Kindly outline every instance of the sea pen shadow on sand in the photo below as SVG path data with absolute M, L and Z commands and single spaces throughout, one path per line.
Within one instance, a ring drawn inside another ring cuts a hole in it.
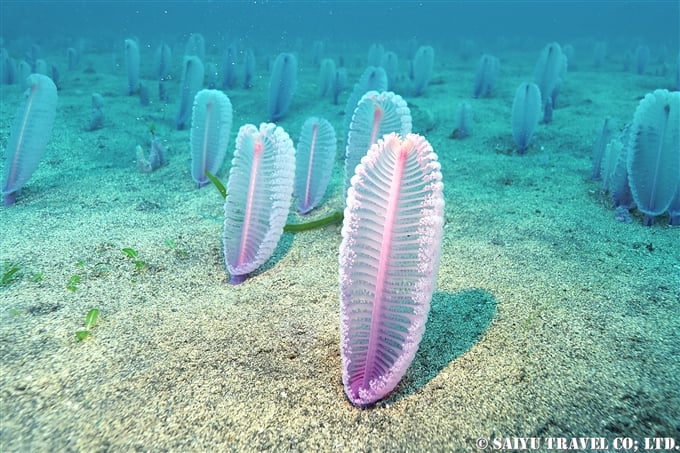
M 455 293 L 438 291 L 434 293 L 425 332 L 419 348 L 409 369 L 394 393 L 384 403 L 391 404 L 415 393 L 425 386 L 452 362 L 470 349 L 479 339 L 489 327 L 495 314 L 497 303 L 496 298 L 485 290 L 476 288 L 463 290 Z

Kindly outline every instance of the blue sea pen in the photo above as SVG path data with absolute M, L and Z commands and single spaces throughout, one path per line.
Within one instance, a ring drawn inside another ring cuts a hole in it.
M 472 125 L 473 115 L 471 106 L 467 101 L 463 101 L 458 104 L 454 119 L 454 129 L 450 137 L 460 139 L 464 138 L 470 135 L 472 131 Z
M 312 63 L 315 67 L 319 67 L 323 58 L 324 54 L 324 48 L 325 46 L 323 41 L 318 40 L 313 42 L 311 51 Z
M 67 59 L 68 63 L 67 67 L 69 71 L 71 71 L 75 70 L 78 64 L 79 60 L 79 55 L 78 51 L 74 48 L 70 46 L 67 50 Z
M 159 81 L 162 81 L 168 79 L 170 75 L 171 55 L 171 49 L 166 43 L 162 42 L 157 49 L 155 53 L 156 76 Z
M 329 97 L 333 95 L 334 89 L 334 85 L 336 74 L 336 66 L 334 60 L 329 58 L 321 60 L 320 64 L 319 85 L 319 93 L 321 98 Z
M 269 97 L 268 104 L 269 120 L 276 121 L 284 117 L 288 112 L 294 93 L 297 81 L 297 70 L 298 72 L 297 58 L 292 53 L 282 53 L 277 56 L 272 69 L 269 88 Z
M 539 120 L 541 107 L 541 95 L 538 86 L 533 83 L 523 83 L 517 88 L 512 107 L 512 119 L 513 137 L 518 147 L 519 154 L 524 154 L 529 145 L 534 132 Z
M 127 73 L 127 95 L 133 95 L 138 91 L 140 67 L 140 56 L 137 42 L 131 39 L 125 39 L 125 62 Z
M 601 170 L 602 162 L 607 144 L 610 142 L 616 129 L 615 121 L 610 117 L 606 117 L 604 120 L 597 139 L 594 145 L 593 150 L 592 164 L 593 166 L 591 175 L 591 179 L 597 180 L 601 178 Z
M 334 80 L 333 85 L 333 102 L 336 106 L 339 100 L 339 96 L 344 90 L 347 84 L 347 73 L 346 68 L 342 67 L 338 67 L 336 71 Z
M 430 46 L 420 46 L 417 51 L 412 63 L 412 68 L 414 92 L 415 97 L 423 95 L 433 75 L 434 59 L 434 49 Z
M 541 53 L 535 69 L 534 81 L 539 88 L 542 102 L 542 108 L 544 112 L 544 122 L 549 123 L 552 118 L 552 111 L 555 107 L 555 103 L 558 92 L 561 86 L 561 78 L 564 72 L 566 72 L 567 61 L 558 43 L 554 42 L 547 45 Z
M 236 43 L 231 43 L 226 50 L 222 65 L 222 88 L 227 89 L 231 89 L 236 86 L 237 80 L 236 68 L 238 67 L 238 48 Z M 252 73 L 250 82 L 252 82 Z M 253 64 L 254 60 L 252 60 Z
M 247 89 L 252 88 L 255 71 L 255 65 L 256 63 L 255 56 L 252 49 L 248 49 L 244 52 L 243 61 L 243 88 Z
M 99 129 L 103 127 L 104 115 L 103 110 L 104 104 L 104 100 L 102 96 L 98 93 L 92 93 L 92 106 L 90 120 L 88 125 L 86 129 L 88 131 L 93 131 Z
M 500 65 L 500 61 L 495 56 L 485 54 L 481 57 L 475 77 L 473 93 L 473 98 L 486 97 L 491 97 L 495 88 L 498 76 Z
M 388 51 L 384 54 L 381 65 L 384 69 L 387 75 L 388 85 L 387 89 L 392 89 L 394 92 L 394 88 L 398 75 L 398 57 L 396 53 L 391 51 Z
M 644 45 L 639 45 L 636 49 L 635 53 L 636 69 L 637 74 L 643 75 L 646 70 L 649 63 L 650 57 L 650 51 L 648 46 Z
M 8 51 L 4 48 L 0 48 L 0 85 L 8 85 L 12 84 L 16 82 L 16 63 L 9 55 Z
M 646 95 L 640 102 L 636 110 L 631 129 L 627 165 L 631 193 L 639 210 L 645 214 L 645 225 L 651 225 L 655 216 L 661 215 L 668 209 L 675 197 L 680 179 L 680 92 L 670 92 L 664 89 L 659 89 Z
M 380 66 L 382 62 L 384 56 L 385 50 L 383 45 L 378 43 L 372 43 L 369 49 L 367 63 L 368 66 Z
M 198 57 L 201 61 L 205 61 L 205 40 L 204 36 L 200 33 L 191 33 L 186 43 L 185 48 L 184 56 L 194 56 Z
M 623 142 L 617 139 L 613 139 L 607 147 L 608 159 L 612 159 L 611 167 L 608 171 L 606 178 L 603 178 L 603 186 L 609 194 L 613 207 L 620 213 L 626 212 L 634 206 L 634 201 L 631 193 L 626 165 L 628 150 L 627 146 L 624 146 Z M 630 221 L 629 215 L 625 216 L 626 221 Z
M 593 61 L 595 68 L 599 68 L 603 66 L 606 58 L 607 58 L 607 46 L 605 42 L 596 42 L 593 51 Z
M 204 77 L 204 67 L 202 61 L 194 55 L 184 57 L 180 91 L 180 104 L 176 122 L 176 126 L 178 130 L 184 129 L 187 125 L 191 111 L 193 101 L 196 94 L 202 88 Z

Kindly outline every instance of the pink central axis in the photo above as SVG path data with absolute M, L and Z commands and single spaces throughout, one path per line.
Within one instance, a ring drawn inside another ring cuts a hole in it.
M 404 169 L 411 146 L 411 142 L 407 140 L 399 145 L 398 153 L 393 176 L 391 182 L 385 215 L 385 219 L 377 271 L 377 276 L 371 318 L 370 332 L 380 332 L 383 304 L 383 294 L 388 276 L 391 249 L 395 223 L 401 191 Z M 370 335 L 366 358 L 367 370 L 374 367 L 376 361 L 377 347 L 380 342 L 380 335 Z M 368 389 L 371 378 L 370 373 L 366 373 L 363 377 L 361 388 Z
M 248 190 L 247 194 L 245 214 L 242 229 L 241 240 L 240 244 L 238 266 L 250 260 L 246 255 L 247 251 L 246 248 L 250 231 L 250 226 L 252 215 L 255 189 L 257 182 L 257 178 L 263 152 L 263 143 L 258 139 L 253 146 L 253 162 L 251 167 Z
M 372 128 L 369 145 L 369 148 L 375 143 L 377 142 L 377 137 L 380 127 L 383 115 L 383 110 L 380 105 L 376 104 L 374 106 L 374 112 L 373 119 Z

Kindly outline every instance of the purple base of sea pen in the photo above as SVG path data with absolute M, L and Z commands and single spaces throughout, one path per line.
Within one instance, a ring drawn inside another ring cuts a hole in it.
M 3 201 L 3 205 L 7 206 L 11 206 L 15 204 L 16 200 L 16 192 L 17 191 L 4 194 Z
M 230 278 L 229 283 L 232 285 L 237 285 L 242 283 L 246 280 L 247 276 L 247 274 L 243 274 L 245 275 L 230 275 Z

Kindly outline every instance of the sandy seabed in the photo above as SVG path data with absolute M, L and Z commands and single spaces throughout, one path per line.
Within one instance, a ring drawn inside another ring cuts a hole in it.
M 635 212 L 632 224 L 617 223 L 598 182 L 589 181 L 592 146 L 605 115 L 629 122 L 640 99 L 651 90 L 670 86 L 669 77 L 621 72 L 619 62 L 598 70 L 586 66 L 569 69 L 552 124 L 539 126 L 527 155 L 517 156 L 510 128 L 510 110 L 516 86 L 530 79 L 538 52 L 500 54 L 502 71 L 495 97 L 470 100 L 476 60 L 462 61 L 456 55 L 437 55 L 435 78 L 423 98 L 406 97 L 414 117 L 414 132 L 424 133 L 440 157 L 445 186 L 446 223 L 441 266 L 425 338 L 407 374 L 390 398 L 365 411 L 350 406 L 342 390 L 339 344 L 338 261 L 340 225 L 283 236 L 272 259 L 242 285 L 229 286 L 221 249 L 223 201 L 212 187 L 196 189 L 189 173 L 189 132 L 173 130 L 179 81 L 170 84 L 171 103 L 141 107 L 137 98 L 124 96 L 124 70 L 112 71 L 109 55 L 88 55 L 77 71 L 62 74 L 57 120 L 45 158 L 13 206 L 0 208 L 0 261 L 20 266 L 16 280 L 0 289 L 0 451 L 228 451 L 233 450 L 472 451 L 477 440 L 510 437 L 605 437 L 610 444 L 615 438 L 680 437 L 680 229 L 667 226 L 667 216 L 646 228 Z M 317 72 L 303 59 L 292 110 L 280 124 L 296 140 L 306 117 L 319 114 L 331 121 L 342 140 L 345 93 L 339 106 L 318 98 Z M 266 121 L 267 76 L 262 76 L 251 90 L 237 89 L 228 92 L 235 110 L 229 156 L 240 124 Z M 169 164 L 150 174 L 138 172 L 134 146 L 148 147 L 151 122 L 168 149 Z M 475 116 L 473 134 L 464 140 L 450 139 L 455 108 L 462 99 L 470 102 Z M 22 90 L 17 86 L 3 86 L 0 140 L 5 146 Z M 342 208 L 342 163 L 339 159 L 328 197 L 314 217 Z M 104 128 L 86 133 L 92 91 L 105 96 Z M 100 318 L 85 342 L 74 339 L 91 307 L 100 309 Z M 363 67 L 350 65 L 350 83 L 357 81 Z M 133 247 L 140 265 L 120 251 Z M 219 176 L 226 182 L 230 156 Z M 89 63 L 96 73 L 82 72 Z

